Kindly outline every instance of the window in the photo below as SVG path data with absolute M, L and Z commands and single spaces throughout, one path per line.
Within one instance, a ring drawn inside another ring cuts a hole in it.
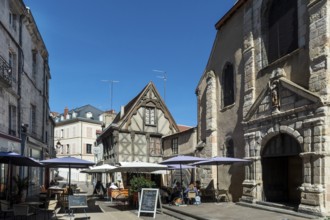
M 31 130 L 33 134 L 36 134 L 37 129 L 36 126 L 37 128 L 36 118 L 37 114 L 36 111 L 36 107 L 35 105 L 31 105 L 31 117 L 30 115 L 31 119 L 30 120 Z
M 268 10 L 268 14 L 266 17 L 265 22 L 267 22 L 265 25 L 267 39 L 266 39 L 268 64 L 276 60 L 298 48 L 298 28 L 297 5 L 297 0 L 291 0 L 290 1 L 284 0 L 273 0 L 270 4 Z
M 225 107 L 234 103 L 234 78 L 233 65 L 228 63 L 229 64 L 226 64 L 223 71 L 222 80 L 222 84 L 223 102 L 223 107 Z
M 148 107 L 147 109 L 146 107 L 145 118 L 145 124 L 148 125 L 155 125 L 155 108 L 152 108 Z
M 178 138 L 173 138 L 171 141 L 171 145 L 172 153 L 173 155 L 177 155 L 178 153 Z
M 17 126 L 17 110 L 16 106 L 12 105 L 9 105 L 9 135 L 11 135 L 16 136 Z
M 36 50 L 32 50 L 32 75 L 34 79 L 36 79 L 37 71 L 37 52 Z
M 12 28 L 16 31 L 17 25 L 17 15 L 12 13 L 9 13 L 9 23 Z
M 226 157 L 234 157 L 234 147 L 233 140 L 231 139 L 229 139 L 226 144 Z
M 87 127 L 86 130 L 86 137 L 88 138 L 92 138 L 93 136 L 93 132 L 92 127 Z
M 9 52 L 8 56 L 9 58 L 8 63 L 11 71 L 11 75 L 10 76 L 12 80 L 16 82 L 16 59 L 17 61 L 16 56 L 16 54 L 15 54 L 11 52 Z
M 67 144 L 67 150 L 66 148 L 67 152 L 65 153 L 70 154 L 70 146 L 71 145 Z
M 93 119 L 93 115 L 92 112 L 87 112 L 86 114 L 86 118 Z
M 92 154 L 92 145 L 90 144 L 86 144 L 86 153 L 88 154 Z
M 150 137 L 150 141 L 149 145 L 150 145 L 149 149 L 150 151 L 150 155 L 161 155 L 161 142 L 160 138 L 152 137 Z

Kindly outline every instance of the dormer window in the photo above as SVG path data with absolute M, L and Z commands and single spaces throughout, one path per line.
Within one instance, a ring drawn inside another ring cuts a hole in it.
M 77 117 L 77 113 L 76 112 L 72 112 L 72 118 L 76 118 Z
M 93 116 L 93 115 L 91 112 L 87 112 L 86 114 L 86 118 L 87 118 L 91 119 Z

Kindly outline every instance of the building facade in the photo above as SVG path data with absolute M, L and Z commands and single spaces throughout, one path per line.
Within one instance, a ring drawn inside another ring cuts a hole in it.
M 218 175 L 226 175 L 229 180 L 227 186 L 233 198 L 245 202 L 263 204 L 272 203 L 289 205 L 301 212 L 324 216 L 330 212 L 329 182 L 329 143 L 329 77 L 328 70 L 329 49 L 328 40 L 330 32 L 329 27 L 329 1 L 313 0 L 239 0 L 233 7 L 216 25 L 217 33 L 209 60 L 204 73 L 198 85 L 197 91 L 199 115 L 198 120 L 199 141 L 203 141 L 206 145 L 200 153 L 207 156 L 224 155 L 247 158 L 254 161 L 250 166 L 246 166 L 243 175 L 236 175 L 235 169 L 241 169 L 231 166 Z M 213 179 L 214 172 L 204 174 Z M 241 192 L 235 196 L 233 192 Z
M 157 163 L 162 161 L 163 154 L 161 138 L 166 135 L 170 135 L 179 131 L 178 127 L 155 87 L 151 81 L 142 91 L 125 106 L 121 108 L 121 110 L 111 124 L 106 128 L 103 131 L 98 138 L 98 143 L 103 143 L 103 155 L 104 163 L 113 164 L 121 162 L 131 162 L 135 161 L 152 162 Z M 122 177 L 124 185 L 128 184 L 127 176 L 117 177 L 117 179 Z
M 48 52 L 39 32 L 31 11 L 25 5 L 21 0 L 4 0 L 0 2 L 0 107 L 0 151 L 11 151 L 40 160 L 44 159 L 52 155 L 53 143 L 53 134 L 54 122 L 50 116 L 49 99 L 49 82 L 51 77 L 48 62 Z M 43 184 L 44 180 L 44 176 L 43 169 L 30 167 L 22 169 L 20 176 L 29 176 L 30 179 L 29 196 L 39 192 L 39 186 Z M 7 173 L 6 165 L 0 163 L 0 183 L 4 184 Z M 14 170 L 14 175 L 18 175 L 18 168 Z
M 165 136 L 162 138 L 163 156 L 163 160 L 165 160 L 175 156 L 181 155 L 194 156 L 195 154 L 197 143 L 196 144 L 197 136 L 197 127 L 191 127 L 179 125 L 178 124 L 179 130 L 177 133 Z M 180 181 L 181 177 L 181 173 L 179 169 L 177 170 L 172 170 L 168 175 L 163 181 L 165 186 L 174 186 L 176 181 Z M 183 182 L 183 186 L 189 186 L 190 182 L 199 179 L 195 179 L 195 168 L 193 169 L 186 169 L 182 170 Z
M 54 137 L 55 135 L 54 143 L 56 150 L 56 157 L 65 157 L 70 156 L 85 160 L 91 161 L 97 163 L 99 159 L 99 146 L 96 146 L 96 142 L 97 134 L 101 131 L 104 122 L 103 117 L 104 112 L 90 105 L 86 105 L 81 107 L 70 110 L 66 107 L 63 114 L 58 114 L 54 119 L 56 124 L 55 123 Z M 71 180 L 80 182 L 91 181 L 89 175 L 82 173 L 78 170 L 71 170 Z M 68 178 L 68 169 L 60 168 L 57 173 L 66 179 Z

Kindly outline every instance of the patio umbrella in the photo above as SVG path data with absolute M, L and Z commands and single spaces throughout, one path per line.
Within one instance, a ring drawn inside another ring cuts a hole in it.
M 168 165 L 168 169 L 170 170 L 185 169 L 192 169 L 196 167 L 192 165 L 187 165 L 183 164 L 179 165 L 181 164 L 171 164 L 173 165 Z
M 167 170 L 168 167 L 166 165 L 162 165 L 157 163 L 153 163 L 138 161 L 135 161 L 131 162 L 121 162 L 117 163 L 118 165 L 118 167 L 113 171 L 118 172 L 122 172 L 141 173 L 148 173 L 159 170 Z
M 82 173 L 107 173 L 112 171 L 117 168 L 117 166 L 113 166 L 109 164 L 104 164 L 102 165 L 91 167 L 88 169 L 80 171 Z
M 101 174 L 105 173 L 106 179 L 106 187 L 108 183 L 108 173 L 109 173 L 116 169 L 118 167 L 114 166 L 113 166 L 109 164 L 102 164 L 102 165 L 91 167 L 88 169 L 80 171 L 82 173 L 94 174 L 98 173 Z
M 71 168 L 87 168 L 90 166 L 96 165 L 95 164 L 95 163 L 90 161 L 77 158 L 73 157 L 63 157 L 59 158 L 55 158 L 39 161 L 43 164 L 48 167 L 57 168 L 69 168 L 69 189 L 71 186 Z
M 0 152 L 0 163 L 2 163 L 19 166 L 26 166 L 41 167 L 44 165 L 32 158 L 28 157 L 12 152 Z
M 237 158 L 227 157 L 220 157 L 216 156 L 216 157 L 209 158 L 208 160 L 204 161 L 196 162 L 192 164 L 195 165 L 216 165 L 217 167 L 217 190 L 219 186 L 218 181 L 218 165 L 223 165 L 236 163 L 243 162 L 252 162 L 249 160 Z
M 192 156 L 179 155 L 168 159 L 161 162 L 159 163 L 162 164 L 169 165 L 173 165 L 178 164 L 180 167 L 181 186 L 182 190 L 182 197 L 184 193 L 183 185 L 182 170 L 182 165 L 186 164 L 190 164 L 195 162 L 204 161 L 207 159 L 205 158 L 203 158 Z
M 10 193 L 12 190 L 12 184 L 10 183 L 8 182 L 12 180 L 12 165 L 19 166 L 26 166 L 37 167 L 41 167 L 44 165 L 32 158 L 24 156 L 25 155 L 18 154 L 14 152 L 0 152 L 0 163 L 7 164 L 8 164 L 8 175 L 9 173 L 7 180 L 7 185 L 9 185 L 9 191 Z M 7 192 L 7 196 L 8 198 L 8 194 Z

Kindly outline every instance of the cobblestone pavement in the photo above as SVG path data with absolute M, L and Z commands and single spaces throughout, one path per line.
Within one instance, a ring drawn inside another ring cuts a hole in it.
M 190 220 L 196 219 L 203 220 L 213 220 L 217 219 L 232 220 L 303 220 L 307 219 L 303 215 L 297 216 L 297 213 L 285 213 L 285 214 L 275 211 L 268 211 L 256 208 L 246 207 L 229 202 L 219 203 L 203 203 L 199 205 L 175 206 L 170 206 L 167 204 L 163 204 L 163 213 L 161 213 L 159 209 L 154 219 L 152 214 L 148 213 L 141 213 L 140 218 L 138 216 L 138 207 L 129 208 L 129 206 L 116 202 L 112 202 L 105 198 L 101 198 L 96 196 L 92 196 L 92 189 L 90 183 L 87 187 L 86 183 L 78 184 L 78 185 L 82 190 L 87 192 L 88 196 L 88 206 L 87 213 L 84 213 L 83 210 L 77 210 L 74 217 L 68 216 L 62 210 L 57 214 L 58 220 L 72 220 L 74 219 L 79 220 L 86 219 L 86 215 L 89 219 L 102 220 L 142 220 L 149 220 L 153 219 L 158 220 L 177 220 L 175 219 Z M 37 220 L 49 219 L 48 217 L 40 213 L 34 218 Z M 14 219 L 13 216 L 8 216 L 5 220 Z M 314 219 L 323 219 L 314 217 Z

